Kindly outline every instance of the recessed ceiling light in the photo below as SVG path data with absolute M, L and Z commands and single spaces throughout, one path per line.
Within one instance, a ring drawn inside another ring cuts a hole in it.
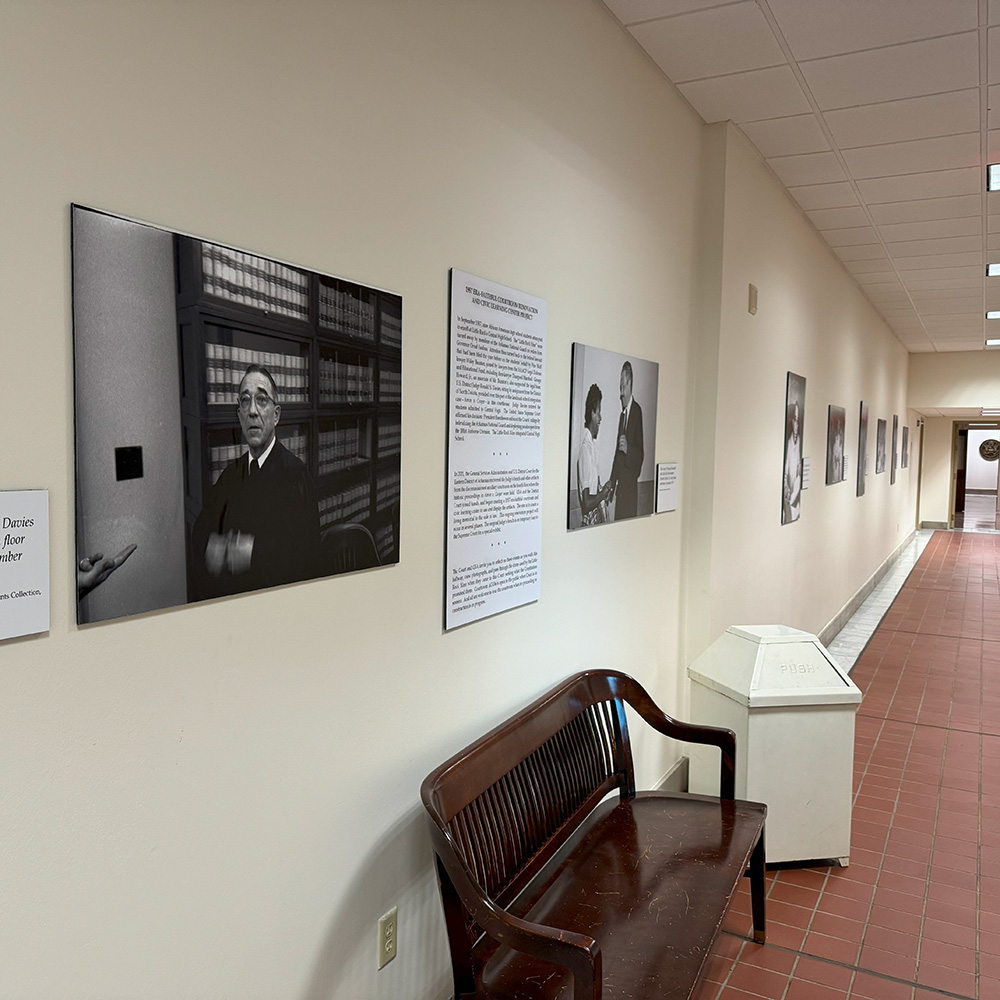
M 985 340 L 985 345 L 988 347 L 993 347 L 1000 346 L 1000 339 L 994 338 Z
M 1000 190 L 1000 163 L 987 164 L 987 191 L 991 191 Z
M 986 318 L 991 320 L 994 319 L 1000 319 L 1000 310 L 992 310 L 986 312 Z

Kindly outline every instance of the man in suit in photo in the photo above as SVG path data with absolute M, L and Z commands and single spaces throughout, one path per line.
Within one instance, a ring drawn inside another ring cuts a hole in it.
M 199 598 L 242 592 L 307 579 L 317 575 L 320 538 L 318 508 L 309 473 L 304 464 L 278 441 L 275 434 L 281 411 L 275 381 L 264 366 L 250 364 L 240 384 L 237 412 L 248 451 L 228 465 L 206 495 L 204 505 L 192 530 L 192 555 L 203 567 L 204 592 Z
M 643 421 L 641 407 L 632 395 L 633 376 L 632 367 L 629 361 L 625 361 L 622 367 L 620 379 L 620 397 L 622 408 L 619 420 L 617 446 L 612 468 L 611 482 L 615 491 L 616 500 L 614 517 L 616 521 L 637 516 L 637 483 L 643 462 Z

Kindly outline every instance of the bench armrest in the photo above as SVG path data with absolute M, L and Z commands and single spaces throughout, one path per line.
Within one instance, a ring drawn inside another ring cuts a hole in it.
M 517 951 L 561 965 L 569 970 L 574 979 L 573 1000 L 601 1000 L 602 982 L 602 960 L 599 943 L 588 935 L 528 921 L 510 914 L 487 896 L 465 863 L 449 834 L 433 821 L 430 825 L 438 856 L 462 903 L 478 926 L 494 940 Z
M 645 722 L 664 735 L 680 741 L 718 746 L 721 752 L 720 773 L 720 798 L 731 800 L 735 798 L 735 770 L 736 748 L 735 734 L 729 729 L 692 724 L 673 719 L 661 710 L 638 682 L 624 674 L 615 674 L 615 684 L 621 697 L 630 704 Z

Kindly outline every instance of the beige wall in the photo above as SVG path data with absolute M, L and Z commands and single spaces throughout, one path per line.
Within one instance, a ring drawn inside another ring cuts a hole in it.
M 908 386 L 909 406 L 926 409 L 1000 407 L 1000 350 L 971 352 L 918 353 L 911 356 Z
M 821 627 L 907 532 L 909 482 L 873 476 L 867 497 L 820 483 L 826 403 L 846 405 L 850 443 L 860 397 L 870 400 L 872 418 L 905 412 L 905 356 L 743 141 L 706 129 L 596 0 L 413 3 L 409 0 L 148 2 L 8 0 L 0 8 L 0 189 L 5 193 L 0 276 L 8 422 L 1 487 L 51 490 L 52 626 L 48 635 L 4 643 L 0 773 L 6 815 L 0 845 L 0 994 L 9 997 L 125 997 L 440 1000 L 451 992 L 440 910 L 417 788 L 424 773 L 570 670 L 612 664 L 635 674 L 669 710 L 686 706 L 685 657 L 734 620 Z M 74 623 L 74 481 L 69 205 L 75 201 L 395 290 L 405 299 L 401 556 L 399 566 L 77 629 Z M 546 298 L 549 307 L 541 600 L 446 635 L 441 632 L 448 268 L 453 265 Z M 684 492 L 678 512 L 569 535 L 565 529 L 570 355 L 574 340 L 660 363 L 656 461 L 680 461 Z M 806 451 L 817 470 L 798 525 L 778 525 L 784 375 L 789 368 L 807 377 Z M 399 958 L 375 973 L 376 919 L 399 904 Z M 677 754 L 644 737 L 636 745 L 640 783 L 657 781 Z M 742 312 L 749 280 L 762 289 L 757 318 Z
M 924 436 L 921 492 L 920 496 L 919 519 L 921 523 L 928 522 L 935 525 L 948 524 L 950 520 L 952 451 L 953 447 L 953 419 L 939 417 L 933 418 L 927 417 L 924 423 Z
M 908 356 L 739 131 L 721 124 L 709 131 L 726 132 L 726 184 L 717 186 L 725 199 L 720 282 L 721 306 L 717 332 L 706 328 L 705 336 L 718 338 L 717 410 L 715 414 L 712 483 L 702 491 L 713 499 L 709 588 L 701 609 L 701 630 L 713 638 L 730 624 L 781 623 L 819 633 L 915 525 L 917 462 L 898 470 L 896 483 L 890 487 L 890 473 L 874 474 L 875 420 L 887 420 L 887 451 L 891 446 L 892 415 L 915 436 L 917 416 L 907 410 L 906 385 Z M 780 524 L 785 384 L 788 370 L 807 378 L 803 454 L 811 460 L 811 486 L 803 492 L 800 521 Z M 827 410 L 832 403 L 846 409 L 847 481 L 825 485 Z M 868 402 L 870 469 L 864 497 L 855 496 L 860 400 Z M 750 282 L 760 290 L 756 316 L 746 309 Z

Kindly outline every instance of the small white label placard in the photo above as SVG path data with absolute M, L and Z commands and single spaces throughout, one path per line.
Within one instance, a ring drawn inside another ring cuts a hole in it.
M 806 457 L 802 457 L 802 464 L 801 489 L 804 490 L 808 488 L 810 483 L 810 459 Z
M 49 545 L 48 490 L 0 491 L 0 640 L 47 631 L 49 627 Z
M 656 512 L 676 511 L 677 507 L 678 483 L 678 463 L 658 463 L 656 467 L 656 481 L 657 485 L 656 498 Z

